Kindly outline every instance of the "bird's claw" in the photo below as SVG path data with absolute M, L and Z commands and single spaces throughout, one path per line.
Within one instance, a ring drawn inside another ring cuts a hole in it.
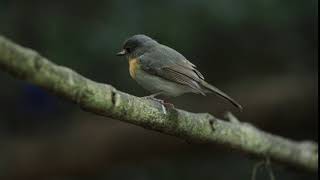
M 163 100 L 155 98 L 154 95 L 150 95 L 150 96 L 141 97 L 144 99 L 151 100 L 157 102 L 161 105 L 162 111 L 165 113 L 163 114 L 167 114 L 167 108 L 174 108 L 174 105 L 170 103 L 168 103 Z

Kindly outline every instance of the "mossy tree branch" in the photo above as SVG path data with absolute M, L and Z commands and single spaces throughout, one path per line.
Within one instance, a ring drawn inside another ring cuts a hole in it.
M 79 105 L 84 110 L 100 115 L 116 119 L 152 130 L 171 135 L 190 141 L 196 141 L 220 144 L 255 156 L 263 158 L 267 157 L 275 161 L 281 162 L 291 166 L 315 172 L 318 172 L 318 145 L 313 142 L 297 142 L 264 132 L 248 124 L 235 121 L 226 121 L 220 120 L 207 113 L 196 114 L 177 109 L 169 109 L 165 115 L 160 105 L 154 102 L 142 99 L 117 90 L 110 85 L 95 82 L 82 76 L 74 71 L 68 68 L 54 64 L 34 51 L 16 44 L 4 37 L 0 36 L 0 69 L 7 72 L 13 76 L 42 87 L 62 97 Z

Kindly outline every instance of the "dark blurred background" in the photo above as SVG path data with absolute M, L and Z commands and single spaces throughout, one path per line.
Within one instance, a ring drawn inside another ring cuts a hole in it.
M 229 104 L 214 96 L 185 95 L 171 100 L 177 107 L 194 112 L 209 112 L 220 118 L 229 110 L 234 112 L 241 121 L 249 122 L 266 131 L 296 140 L 318 140 L 318 0 L 288 0 L 164 0 L 155 2 L 147 0 L 134 1 L 126 0 L 96 0 L 86 1 L 0 0 L 0 33 L 22 45 L 35 49 L 55 63 L 69 67 L 85 76 L 97 81 L 111 84 L 120 90 L 139 96 L 148 94 L 129 77 L 127 60 L 115 56 L 125 38 L 138 33 L 144 33 L 182 53 L 202 71 L 207 80 L 237 99 L 245 108 L 243 113 L 239 113 Z M 79 107 L 53 95 L 33 85 L 13 78 L 7 74 L 0 71 L 0 175 L 5 179 L 21 178 L 26 179 L 80 179 L 141 180 L 156 179 L 190 180 L 197 179 L 250 179 L 252 168 L 259 160 L 250 158 L 240 153 L 213 145 L 192 144 L 179 139 L 141 128 L 81 111 Z M 317 175 L 273 164 L 277 180 L 317 179 Z M 261 169 L 258 179 L 268 179 L 267 172 Z

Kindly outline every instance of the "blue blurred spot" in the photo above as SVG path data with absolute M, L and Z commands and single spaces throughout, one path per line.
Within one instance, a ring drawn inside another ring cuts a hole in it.
M 33 114 L 50 114 L 54 113 L 57 109 L 57 103 L 55 98 L 47 93 L 46 91 L 36 86 L 30 85 L 26 85 L 23 89 L 21 101 L 21 105 L 20 110 L 23 112 Z

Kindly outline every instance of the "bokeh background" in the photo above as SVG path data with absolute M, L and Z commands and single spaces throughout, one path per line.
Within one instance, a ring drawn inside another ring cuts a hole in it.
M 0 33 L 20 44 L 34 49 L 57 64 L 67 66 L 96 81 L 111 84 L 120 90 L 139 96 L 148 94 L 129 77 L 127 60 L 115 56 L 125 39 L 132 35 L 143 33 L 153 37 L 161 43 L 171 46 L 183 54 L 199 68 L 210 82 L 226 92 L 243 104 L 245 112 L 239 113 L 229 104 L 214 96 L 185 95 L 181 97 L 170 99 L 176 106 L 194 112 L 209 112 L 222 119 L 226 111 L 233 111 L 241 121 L 249 122 L 266 131 L 296 140 L 318 140 L 318 0 L 310 0 L 188 0 L 137 1 L 123 0 L 96 0 L 86 1 L 0 0 Z M 153 179 L 157 180 L 230 179 L 250 179 L 252 168 L 259 160 L 251 158 L 237 152 L 213 145 L 199 144 L 192 144 L 176 138 L 117 121 L 81 111 L 79 107 L 53 95 L 33 85 L 13 78 L 7 74 L 0 71 L 0 171 L 1 179 L 77 179 L 144 180 Z M 276 177 L 282 180 L 317 179 L 317 175 L 273 164 Z M 258 179 L 268 179 L 267 172 L 261 169 Z

